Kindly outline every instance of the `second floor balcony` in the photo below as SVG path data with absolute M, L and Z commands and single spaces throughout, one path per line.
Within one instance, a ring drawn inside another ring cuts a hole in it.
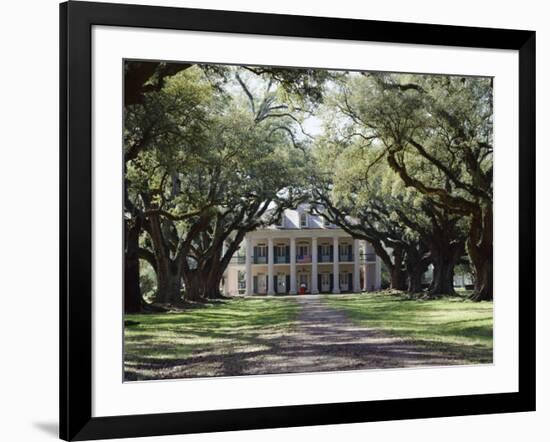
M 283 255 L 281 256 L 274 256 L 274 264 L 290 264 L 290 255 Z M 311 263 L 312 259 L 311 255 L 296 255 L 296 264 L 304 264 Z M 269 260 L 268 260 L 267 256 L 254 256 L 252 260 L 253 264 L 268 264 Z
M 253 259 L 253 263 L 256 264 L 267 264 L 268 260 L 267 261 L 267 256 L 254 256 Z
M 273 258 L 273 264 L 290 264 L 291 259 L 289 254 L 276 254 Z M 312 263 L 312 254 L 296 254 L 296 264 L 308 264 Z M 354 262 L 354 253 L 339 253 L 338 257 L 339 263 L 350 263 Z M 361 253 L 360 262 L 365 263 L 371 263 L 376 262 L 376 253 Z M 319 253 L 317 257 L 317 263 L 333 263 L 333 254 Z M 269 262 L 267 255 L 254 255 L 252 258 L 252 264 L 268 264 Z M 232 257 L 232 264 L 244 264 L 246 258 L 242 255 Z
M 279 256 L 275 256 L 275 264 L 281 264 L 290 263 L 290 256 L 286 255 L 281 255 Z

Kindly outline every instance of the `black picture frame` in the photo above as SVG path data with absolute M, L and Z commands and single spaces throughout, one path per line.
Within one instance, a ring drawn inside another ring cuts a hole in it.
M 60 5 L 60 435 L 64 440 L 83 440 L 315 425 L 527 411 L 535 411 L 535 32 L 531 31 L 436 25 L 205 10 L 71 1 Z M 390 400 L 156 414 L 92 417 L 92 139 L 91 30 L 94 25 L 202 31 L 318 38 L 516 50 L 519 54 L 519 285 L 523 290 L 519 300 L 519 392 Z

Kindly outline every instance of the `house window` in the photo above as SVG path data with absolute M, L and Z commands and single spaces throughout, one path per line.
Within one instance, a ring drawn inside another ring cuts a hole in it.
M 352 259 L 352 245 L 350 244 L 345 244 L 345 243 L 339 245 L 339 257 L 340 261 L 351 261 Z
M 257 250 L 257 256 L 260 257 L 264 257 L 266 256 L 267 248 L 265 245 L 261 244 L 259 244 Z
M 330 252 L 330 248 L 331 249 L 329 244 L 321 244 L 321 253 L 319 258 L 320 262 L 332 262 L 332 257 Z
M 300 216 L 300 227 L 303 228 L 307 228 L 308 226 L 308 217 L 307 213 L 301 213 Z
M 275 263 L 285 263 L 290 261 L 288 261 L 287 252 L 287 246 L 284 244 L 277 244 L 275 248 Z
M 309 255 L 309 246 L 307 245 L 299 245 L 298 248 L 298 255 L 304 257 Z
M 330 221 L 327 219 L 323 217 L 323 226 L 325 227 L 329 227 L 330 225 Z

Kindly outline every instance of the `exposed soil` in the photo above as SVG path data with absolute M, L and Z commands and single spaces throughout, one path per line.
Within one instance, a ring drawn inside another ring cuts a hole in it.
M 291 332 L 278 333 L 259 330 L 255 333 L 244 336 L 239 340 L 229 340 L 238 344 L 202 352 L 192 355 L 184 360 L 172 361 L 150 361 L 140 365 L 140 369 L 151 370 L 151 379 L 249 375 L 254 374 L 272 374 L 367 369 L 371 369 L 461 364 L 465 362 L 448 353 L 442 353 L 410 341 L 395 337 L 381 331 L 356 325 L 344 313 L 325 304 L 320 295 L 304 295 L 295 297 L 301 309 L 296 326 Z M 128 375 L 126 380 L 134 380 L 134 376 Z

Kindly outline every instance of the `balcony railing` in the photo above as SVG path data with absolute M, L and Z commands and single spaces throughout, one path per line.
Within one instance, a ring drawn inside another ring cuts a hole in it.
M 312 258 L 311 255 L 296 255 L 296 263 L 303 264 L 312 262 Z M 274 256 L 274 264 L 290 264 L 290 256 Z M 362 254 L 361 259 L 362 263 L 369 262 L 376 262 L 376 254 L 372 253 Z M 333 259 L 332 255 L 318 255 L 318 263 L 332 263 Z M 267 256 L 254 256 L 252 262 L 255 264 L 267 264 L 268 262 Z M 339 255 L 339 262 L 354 262 L 354 256 L 349 254 L 345 255 Z M 245 264 L 246 260 L 246 256 L 237 256 L 232 258 L 231 263 L 236 264 Z
M 274 263 L 277 264 L 281 264 L 290 263 L 290 257 L 288 256 L 275 256 L 274 259 Z M 257 256 L 253 258 L 253 263 L 256 264 L 266 264 L 269 262 L 268 261 L 267 257 L 263 256 Z

